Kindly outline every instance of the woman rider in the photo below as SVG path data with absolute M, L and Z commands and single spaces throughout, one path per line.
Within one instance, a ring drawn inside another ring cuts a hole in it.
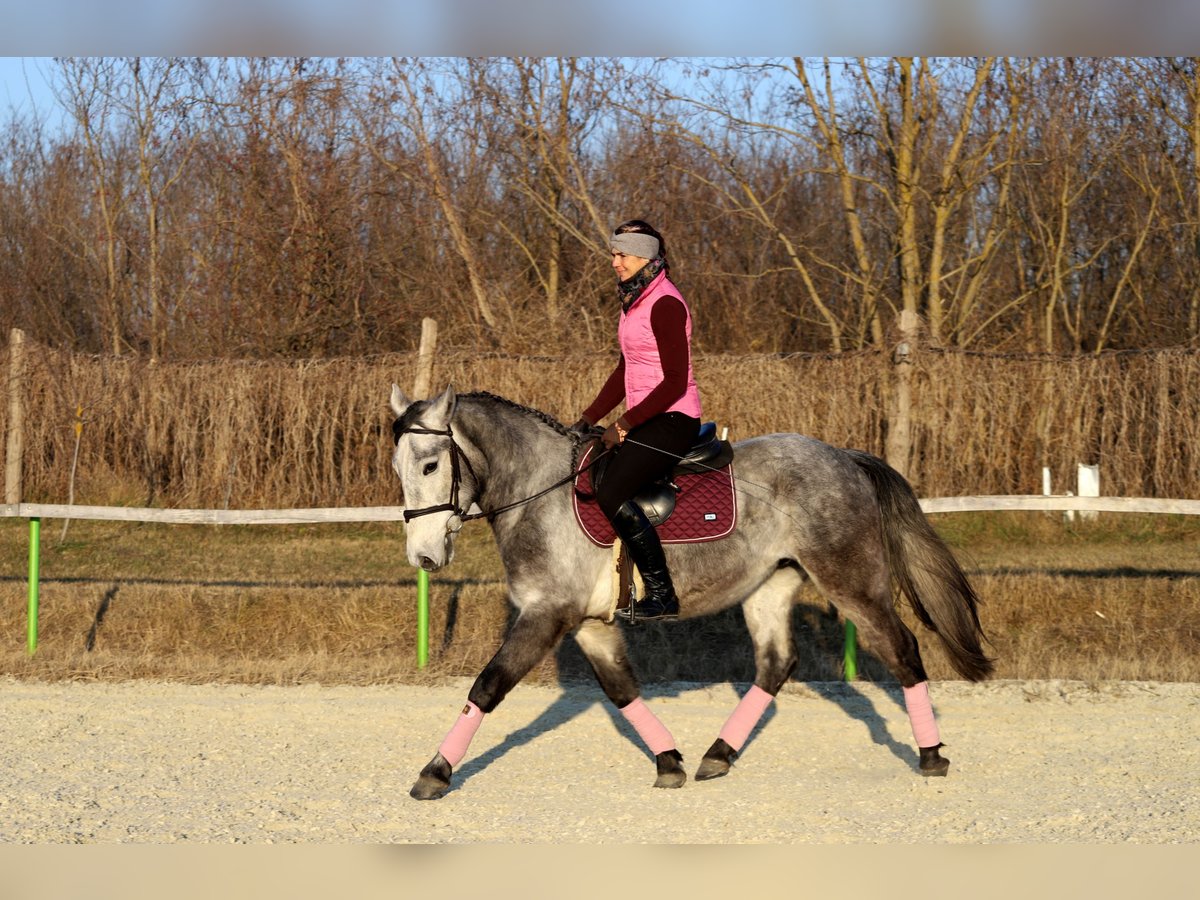
M 627 410 L 603 432 L 602 442 L 614 455 L 597 490 L 597 502 L 626 546 L 642 577 L 646 596 L 635 601 L 632 613 L 620 610 L 626 618 L 665 619 L 678 617 L 679 604 L 656 530 L 633 498 L 642 487 L 670 473 L 677 460 L 686 454 L 699 434 L 701 405 L 691 363 L 691 315 L 679 289 L 671 282 L 663 236 L 643 220 L 632 220 L 617 227 L 609 243 L 622 307 L 617 331 L 621 354 L 613 371 L 574 427 L 589 429 L 624 400 Z

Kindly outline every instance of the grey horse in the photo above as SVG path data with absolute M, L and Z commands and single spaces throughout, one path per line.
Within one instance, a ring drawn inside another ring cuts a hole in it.
M 697 781 L 726 775 L 748 735 L 796 666 L 789 615 L 806 577 L 857 627 L 861 641 L 880 657 L 901 684 L 923 775 L 947 774 L 916 637 L 894 609 L 892 587 L 897 584 L 922 624 L 939 636 L 957 673 L 972 682 L 988 677 L 994 665 L 984 653 L 975 592 L 947 546 L 928 523 L 909 484 L 882 460 L 866 452 L 840 449 L 799 434 L 771 434 L 735 443 L 737 528 L 718 542 L 669 545 L 666 550 L 684 618 L 704 616 L 740 603 L 754 648 L 756 678 L 694 773 Z M 656 787 L 681 787 L 687 778 L 670 732 L 645 705 L 627 654 L 622 624 L 612 624 L 612 553 L 588 540 L 574 518 L 570 484 L 585 438 L 546 414 L 483 391 L 457 395 L 451 387 L 432 400 L 413 401 L 393 384 L 390 405 L 395 414 L 393 464 L 404 496 L 408 562 L 431 572 L 451 563 L 457 534 L 467 519 L 487 517 L 497 543 L 516 616 L 497 653 L 476 678 L 461 714 L 409 793 L 417 800 L 443 797 L 484 716 L 571 631 L 603 689 L 656 756 Z

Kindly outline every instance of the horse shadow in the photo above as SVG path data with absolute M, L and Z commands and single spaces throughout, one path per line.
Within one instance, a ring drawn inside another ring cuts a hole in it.
M 648 702 L 711 686 L 732 685 L 739 700 L 754 682 L 753 652 L 739 607 L 705 618 L 632 628 L 625 627 L 629 656 L 642 683 L 642 695 Z M 857 683 L 842 681 L 841 656 L 844 627 L 833 608 L 801 603 L 794 607 L 792 621 L 793 639 L 801 659 L 790 682 L 805 686 L 817 697 L 840 708 L 849 718 L 861 723 L 872 743 L 885 748 L 915 771 L 920 761 L 916 750 L 891 736 L 883 713 Z M 556 677 L 562 693 L 531 721 L 506 735 L 501 741 L 456 769 L 457 787 L 509 753 L 600 705 L 616 732 L 652 761 L 654 757 L 617 708 L 601 693 L 585 657 L 570 634 L 555 648 Z M 904 710 L 903 692 L 881 661 L 869 651 L 858 648 L 858 672 L 868 682 L 881 689 L 887 701 Z M 750 733 L 738 756 L 744 756 L 779 712 L 773 703 Z M 740 650 L 736 650 L 732 640 L 740 630 Z M 713 740 L 724 722 L 713 722 Z M 737 701 L 733 699 L 727 712 L 732 713 Z

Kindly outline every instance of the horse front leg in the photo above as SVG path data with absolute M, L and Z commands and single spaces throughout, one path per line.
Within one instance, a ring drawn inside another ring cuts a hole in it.
M 468 748 L 485 715 L 495 709 L 507 694 L 560 640 L 573 624 L 563 609 L 527 608 L 520 613 L 496 654 L 480 673 L 468 694 L 467 703 L 431 761 L 424 767 L 409 793 L 411 797 L 421 800 L 439 799 L 450 789 L 453 770 L 465 756 Z
M 672 735 L 641 699 L 639 684 L 629 662 L 624 636 L 619 629 L 590 618 L 581 624 L 575 635 L 577 643 L 590 664 L 603 691 L 637 732 L 655 756 L 657 775 L 654 788 L 678 788 L 684 785 L 687 777 L 682 765 L 682 756 L 677 749 Z
M 756 664 L 755 682 L 742 698 L 723 726 L 718 737 L 705 754 L 695 775 L 697 781 L 710 780 L 727 774 L 752 731 L 796 666 L 797 660 L 790 630 L 790 612 L 795 595 L 802 583 L 802 578 L 798 571 L 789 568 L 777 571 L 743 603 L 743 612 L 754 647 Z

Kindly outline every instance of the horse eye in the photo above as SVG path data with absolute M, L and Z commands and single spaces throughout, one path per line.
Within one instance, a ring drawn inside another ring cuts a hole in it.
M 433 474 L 437 470 L 438 464 L 435 460 L 435 462 L 426 463 L 423 469 L 423 475 L 427 476 Z

